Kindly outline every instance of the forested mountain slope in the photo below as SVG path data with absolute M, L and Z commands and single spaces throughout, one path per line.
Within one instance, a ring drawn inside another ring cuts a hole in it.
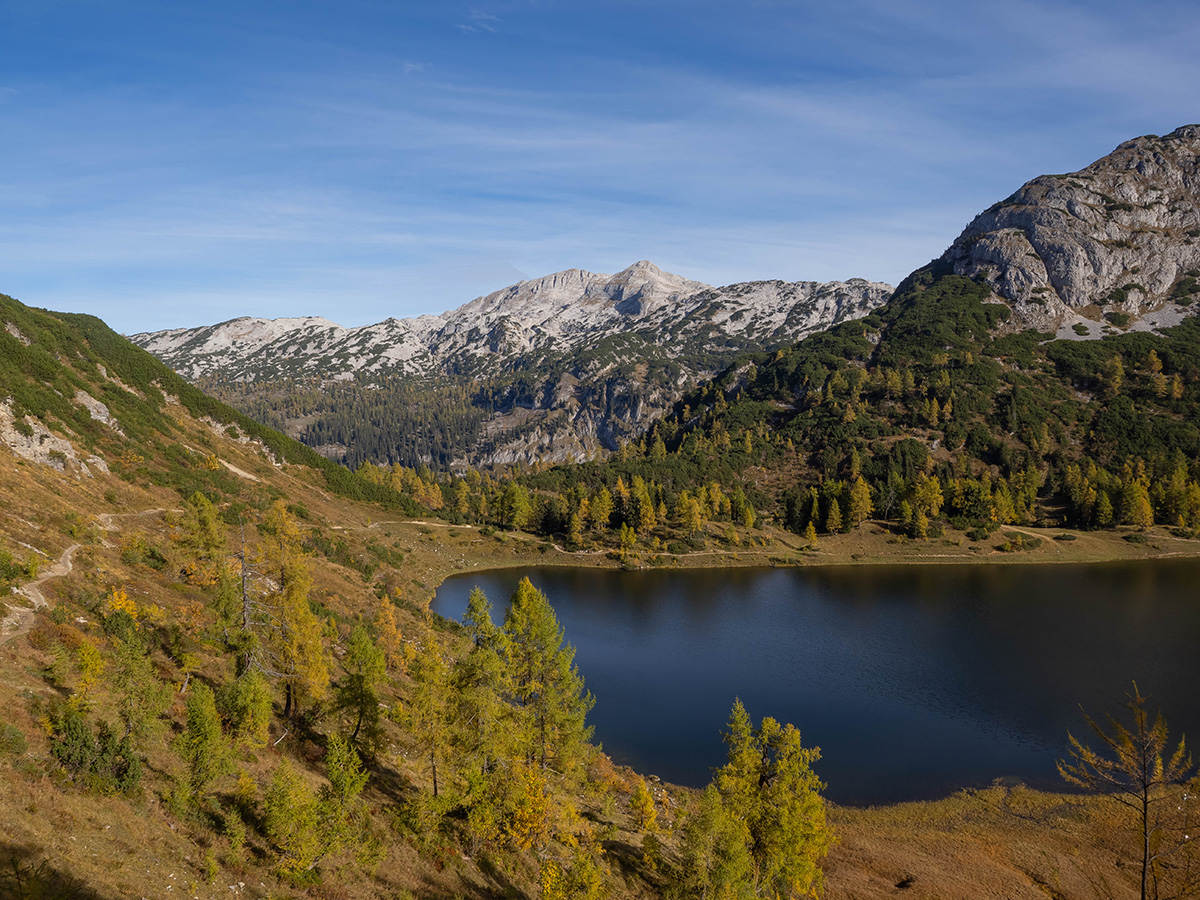
M 644 260 L 611 277 L 574 269 L 514 285 L 444 314 L 347 329 L 323 319 L 236 320 L 209 327 L 135 335 L 132 339 L 219 398 L 354 467 L 363 461 L 435 467 L 583 459 L 614 449 L 621 440 L 640 435 L 649 421 L 670 408 L 684 390 L 717 372 L 740 352 L 774 348 L 844 320 L 860 317 L 887 299 L 892 287 L 856 279 L 830 283 L 765 281 L 715 288 L 665 272 Z
M 808 537 L 849 530 L 868 517 L 890 520 L 897 531 L 924 538 L 950 523 L 981 537 L 1006 524 L 1033 524 L 1098 528 L 1168 526 L 1192 535 L 1200 525 L 1200 275 L 1198 167 L 1200 129 L 1191 125 L 1163 138 L 1138 138 L 1074 176 L 1040 178 L 977 219 L 941 258 L 910 275 L 881 309 L 776 352 L 748 357 L 684 399 L 642 442 L 608 463 L 555 469 L 525 479 L 535 489 L 581 498 L 638 479 L 650 508 L 665 510 L 671 523 L 694 522 L 698 490 L 703 518 L 717 518 L 712 483 L 725 495 L 736 488 L 761 513 Z M 1128 199 L 1084 209 L 1064 198 L 1086 182 Z M 1145 288 L 1109 295 L 1117 270 L 1145 279 Z M 1027 283 L 1034 250 L 1014 251 L 1034 246 L 1043 283 Z M 621 520 L 636 530 L 636 503 Z M 1058 332 L 1030 326 L 1045 321 Z

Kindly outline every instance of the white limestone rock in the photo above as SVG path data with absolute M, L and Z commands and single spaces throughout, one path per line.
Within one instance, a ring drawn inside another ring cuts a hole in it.
M 845 282 L 755 282 L 716 288 L 666 272 L 647 261 L 641 261 L 612 276 L 573 269 L 516 284 L 474 300 L 444 315 L 388 320 L 369 326 L 346 329 L 318 316 L 269 320 L 242 318 L 212 326 L 137 334 L 130 338 L 190 379 L 213 375 L 252 382 L 287 375 L 317 375 L 329 379 L 394 374 L 429 376 L 468 360 L 485 372 L 530 352 L 568 353 L 610 335 L 636 332 L 656 345 L 681 347 L 688 340 L 724 345 L 721 336 L 733 334 L 755 343 L 792 341 L 848 318 L 860 317 L 887 300 L 893 288 L 855 278 Z
M 1090 322 L 1090 337 L 1101 337 L 1110 318 L 1122 323 L 1121 328 L 1152 329 L 1178 323 L 1183 315 L 1193 313 L 1200 294 L 1186 290 L 1200 272 L 1200 125 L 1188 125 L 1164 137 L 1148 136 L 1125 142 L 1112 153 L 1075 174 L 1040 176 L 977 217 L 941 257 L 956 273 L 983 280 L 1013 306 L 1017 327 L 1034 327 L 1076 340 L 1072 325 Z

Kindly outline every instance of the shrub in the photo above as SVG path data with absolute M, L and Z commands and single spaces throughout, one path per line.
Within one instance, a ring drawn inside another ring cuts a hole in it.
M 8 755 L 15 756 L 23 754 L 27 748 L 26 740 L 22 731 L 12 724 L 6 724 L 0 727 L 0 755 Z
M 1002 536 L 1006 538 L 1005 542 L 997 546 L 997 549 L 1003 552 L 1019 552 L 1037 549 L 1043 542 L 1041 538 L 1018 532 L 1005 532 Z
M 36 557 L 32 557 L 25 561 L 20 561 L 15 558 L 7 551 L 0 548 L 0 593 L 8 593 L 13 586 L 22 581 L 36 577 L 39 566 L 39 561 Z
M 128 737 L 119 737 L 107 723 L 101 723 L 95 735 L 82 713 L 71 707 L 65 707 L 61 713 L 52 720 L 51 754 L 75 784 L 100 793 L 131 792 L 141 783 L 142 763 L 131 747 Z
M 222 820 L 222 832 L 228 840 L 230 853 L 236 857 L 242 850 L 245 845 L 247 834 L 246 827 L 239 812 L 235 809 L 229 809 L 224 814 Z
M 251 748 L 260 748 L 266 746 L 272 709 L 272 697 L 270 688 L 264 677 L 256 671 L 251 671 L 220 687 L 217 693 L 217 706 L 238 741 Z
M 137 621 L 128 611 L 120 609 L 102 618 L 102 626 L 106 634 L 125 641 L 135 636 L 138 629 Z

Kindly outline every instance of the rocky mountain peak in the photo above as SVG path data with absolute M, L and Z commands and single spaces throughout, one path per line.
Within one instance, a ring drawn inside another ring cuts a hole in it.
M 242 319 L 213 326 L 134 335 L 131 339 L 186 376 L 242 385 L 239 396 L 248 399 L 259 384 L 269 394 L 276 380 L 321 378 L 336 381 L 415 377 L 424 385 L 449 386 L 488 398 L 488 425 L 456 451 L 475 462 L 580 458 L 614 448 L 672 405 L 686 387 L 716 372 L 739 352 L 774 349 L 844 320 L 863 317 L 888 300 L 892 286 L 855 279 L 848 282 L 753 282 L 718 288 L 665 271 L 644 259 L 611 276 L 575 268 L 518 283 L 473 300 L 443 315 L 387 320 L 374 325 L 346 329 L 324 319 Z M 293 432 L 336 456 L 345 446 L 317 435 L 337 431 L 334 426 L 305 433 L 312 423 L 305 418 Z M 526 372 L 520 391 L 510 394 L 505 373 Z
M 616 310 L 624 315 L 640 316 L 653 311 L 683 296 L 693 294 L 710 286 L 665 272 L 648 260 L 641 260 L 609 278 L 604 287 L 604 294 L 614 302 Z
M 445 316 L 453 322 L 505 315 L 514 316 L 539 325 L 550 318 L 570 315 L 571 308 L 592 307 L 591 315 L 597 314 L 597 308 L 610 309 L 623 315 L 640 315 L 671 301 L 709 286 L 666 272 L 644 259 L 613 275 L 595 273 L 580 269 L 569 269 L 536 279 L 524 281 L 476 299 Z
M 1200 125 L 1188 125 L 1164 137 L 1150 135 L 1124 142 L 1110 154 L 1075 173 L 1037 177 L 975 218 L 941 258 L 955 273 L 986 281 L 998 296 L 1013 305 L 1016 325 L 1055 332 L 1062 339 L 1095 338 L 1122 328 L 1149 330 L 1176 324 L 1200 302 L 1195 286 L 1200 270 Z

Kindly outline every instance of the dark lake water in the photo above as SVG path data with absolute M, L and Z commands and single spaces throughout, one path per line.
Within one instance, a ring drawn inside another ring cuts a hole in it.
M 865 804 L 929 798 L 1011 776 L 1038 787 L 1061 788 L 1054 761 L 1067 752 L 1066 732 L 1088 734 L 1080 706 L 1094 716 L 1116 710 L 1134 681 L 1165 714 L 1172 732 L 1200 736 L 1200 560 L 1070 566 L 892 566 L 627 572 L 589 569 L 548 568 L 465 574 L 440 586 L 433 608 L 444 616 L 460 619 L 471 587 L 483 587 L 499 622 L 519 578 L 526 575 L 551 599 L 596 704 L 590 718 L 596 738 L 617 761 L 677 783 L 702 786 L 724 759 L 720 735 L 737 696 L 756 720 L 768 715 L 797 725 L 806 746 L 819 745 L 823 757 L 815 767 L 836 802 Z

